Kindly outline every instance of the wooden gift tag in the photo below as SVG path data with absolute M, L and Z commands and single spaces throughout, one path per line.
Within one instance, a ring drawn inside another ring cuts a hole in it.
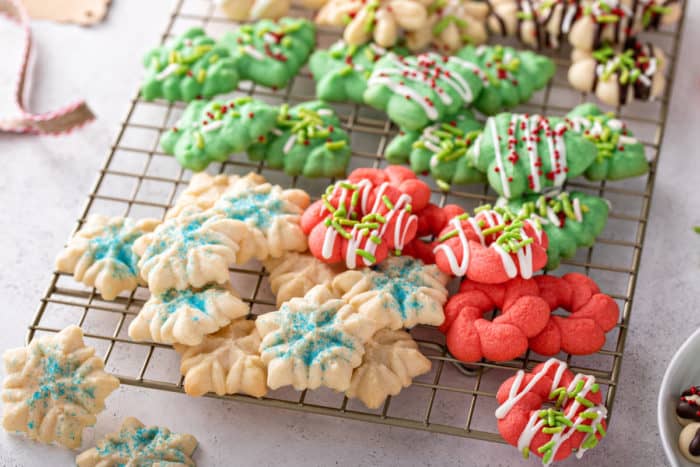
M 31 18 L 74 23 L 87 26 L 101 22 L 104 18 L 111 0 L 21 0 Z

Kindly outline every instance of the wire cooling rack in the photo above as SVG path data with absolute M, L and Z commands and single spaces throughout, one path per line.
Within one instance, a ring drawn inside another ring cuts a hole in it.
M 567 187 L 607 198 L 613 205 L 606 229 L 592 248 L 580 250 L 575 258 L 565 261 L 556 274 L 575 271 L 589 275 L 620 304 L 620 323 L 608 335 L 603 351 L 584 357 L 560 354 L 575 370 L 595 375 L 604 391 L 607 409 L 613 408 L 638 273 L 658 159 L 662 144 L 683 22 L 672 29 L 644 34 L 668 54 L 669 80 L 664 98 L 652 103 L 634 103 L 617 111 L 645 145 L 651 168 L 647 176 L 618 182 L 591 183 L 580 178 L 569 182 Z M 260 399 L 239 395 L 225 396 L 221 398 L 269 406 L 405 427 L 502 443 L 493 414 L 497 404 L 494 396 L 500 383 L 519 369 L 532 367 L 545 359 L 528 351 L 523 358 L 497 364 L 485 361 L 464 368 L 446 352 L 443 336 L 434 328 L 420 326 L 411 331 L 433 364 L 431 372 L 416 379 L 414 384 L 376 410 L 369 410 L 361 403 L 327 389 L 298 392 L 288 388 L 274 391 Z M 102 352 L 108 369 L 125 384 L 183 393 L 178 357 L 170 346 L 132 342 L 126 333 L 129 324 L 149 295 L 144 287 L 107 303 L 93 290 L 74 281 L 70 275 L 54 273 L 29 330 L 27 341 L 38 335 L 57 332 L 65 326 L 76 323 L 84 329 L 87 342 Z M 182 169 L 173 158 L 160 151 L 158 143 L 161 134 L 176 122 L 185 106 L 162 101 L 146 102 L 138 94 L 133 101 L 77 224 L 76 231 L 91 213 L 161 218 L 187 184 L 191 173 Z M 335 106 L 352 139 L 353 155 L 349 168 L 387 165 L 381 154 L 398 129 L 381 113 L 357 104 Z M 206 0 L 178 0 L 162 41 L 193 26 L 202 26 L 215 38 L 235 26 Z M 571 107 L 590 98 L 571 89 L 565 80 L 569 62 L 561 55 L 553 57 L 560 68 L 550 85 L 518 110 L 563 116 Z M 263 267 L 257 263 L 231 269 L 232 283 L 251 306 L 251 317 L 276 308 Z M 318 197 L 332 179 L 311 180 L 287 176 L 260 163 L 250 163 L 244 155 L 238 153 L 225 162 L 208 167 L 211 173 L 246 173 L 253 170 L 284 186 L 299 186 Z M 284 90 L 270 90 L 244 82 L 233 95 L 251 95 L 273 104 L 313 100 L 314 82 L 306 69 Z M 425 179 L 434 188 L 433 201 L 442 205 L 456 202 L 468 210 L 496 199 L 487 186 L 454 187 L 450 192 L 440 191 L 431 179 Z M 320 29 L 319 46 L 327 46 L 339 37 L 338 30 Z M 310 12 L 295 9 L 291 15 L 310 16 Z

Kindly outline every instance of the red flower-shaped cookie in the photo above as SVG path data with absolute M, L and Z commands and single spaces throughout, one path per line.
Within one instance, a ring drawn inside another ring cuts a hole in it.
M 528 348 L 542 355 L 550 356 L 562 351 L 575 355 L 593 354 L 604 346 L 606 333 L 616 326 L 619 315 L 618 304 L 609 296 L 601 293 L 595 282 L 583 274 L 571 273 L 560 278 L 548 275 L 537 276 L 528 280 L 517 278 L 502 284 L 494 285 L 483 284 L 468 280 L 462 282 L 460 292 L 451 297 L 445 307 L 445 321 L 440 328 L 446 335 L 446 342 L 451 354 L 462 361 L 473 362 L 484 358 L 495 361 L 508 361 L 524 353 Z M 495 308 L 500 309 L 502 313 L 492 321 L 484 320 L 483 315 Z M 571 312 L 568 316 L 556 316 L 550 312 L 561 307 Z
M 353 171 L 346 180 L 329 187 L 322 199 L 312 204 L 302 215 L 301 227 L 309 237 L 309 247 L 312 254 L 323 261 L 330 263 L 344 261 L 349 269 L 380 263 L 389 253 L 400 254 L 406 244 L 415 238 L 419 230 L 421 212 L 429 206 L 430 192 L 428 185 L 418 179 L 409 168 L 391 166 L 384 169 L 363 168 Z
M 601 438 L 605 436 L 607 411 L 602 404 L 602 395 L 593 375 L 575 374 L 568 369 L 566 363 L 556 359 L 551 359 L 534 368 L 530 374 L 520 371 L 501 385 L 497 393 L 497 399 L 500 405 L 495 414 L 498 420 L 498 428 L 501 435 L 509 444 L 516 446 L 526 459 L 532 453 L 543 458 L 543 465 L 550 465 L 553 461 L 565 459 L 575 451 L 578 458 L 587 450 L 596 446 Z
M 473 217 L 463 213 L 451 219 L 448 224 L 441 232 L 434 250 L 436 263 L 443 272 L 457 276 L 464 276 L 477 282 L 493 284 L 501 283 L 519 276 L 528 279 L 536 271 L 544 267 L 547 261 L 546 251 L 548 239 L 538 222 L 523 215 L 517 215 L 505 208 L 484 206 Z

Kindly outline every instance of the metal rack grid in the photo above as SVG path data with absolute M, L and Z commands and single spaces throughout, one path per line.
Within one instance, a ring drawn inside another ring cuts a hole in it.
M 661 150 L 683 23 L 674 28 L 645 34 L 668 53 L 669 79 L 665 97 L 653 103 L 634 103 L 618 111 L 645 144 L 651 168 L 647 176 L 625 181 L 594 183 L 580 179 L 568 182 L 568 187 L 608 198 L 613 204 L 608 225 L 594 246 L 563 262 L 557 273 L 579 271 L 592 277 L 617 301 L 622 312 L 618 326 L 609 333 L 605 347 L 596 354 L 583 357 L 560 354 L 575 370 L 595 375 L 605 391 L 605 403 L 610 411 L 613 407 L 638 273 L 659 155 Z M 260 399 L 237 394 L 220 398 L 466 437 L 501 443 L 493 413 L 496 406 L 495 393 L 500 383 L 519 369 L 532 367 L 545 358 L 529 352 L 514 361 L 496 364 L 485 360 L 465 368 L 447 353 L 442 335 L 434 328 L 420 326 L 411 331 L 424 352 L 433 363 L 431 372 L 415 379 L 414 384 L 375 411 L 328 389 L 298 392 L 290 389 L 277 390 Z M 131 341 L 125 330 L 149 295 L 144 287 L 107 303 L 93 290 L 74 281 L 71 276 L 55 272 L 29 328 L 28 341 L 37 335 L 57 332 L 69 323 L 82 326 L 88 343 L 103 353 L 107 368 L 125 384 L 183 393 L 178 357 L 170 346 Z M 161 134 L 175 123 L 185 106 L 162 101 L 146 102 L 136 94 L 76 226 L 77 231 L 90 213 L 143 217 L 161 217 L 187 184 L 191 174 L 179 167 L 173 158 L 161 152 L 157 144 Z M 386 165 L 381 153 L 398 130 L 384 115 L 363 105 L 336 105 L 353 143 L 352 167 Z M 200 25 L 215 37 L 235 25 L 216 11 L 209 0 L 179 0 L 162 37 L 163 41 L 191 26 Z M 560 115 L 590 97 L 570 90 L 565 75 L 569 60 L 555 56 L 559 72 L 549 85 L 519 110 Z M 251 317 L 275 308 L 263 266 L 256 263 L 231 269 L 233 284 L 251 306 Z M 317 197 L 333 179 L 311 180 L 291 177 L 239 155 L 209 167 L 211 173 L 244 173 L 253 170 L 282 185 L 302 187 Z M 251 95 L 271 103 L 290 102 L 294 103 L 314 99 L 313 80 L 306 69 L 284 90 L 271 90 L 243 82 L 234 95 Z M 467 186 L 447 192 L 440 191 L 431 179 L 425 179 L 434 188 L 433 201 L 441 204 L 457 202 L 467 209 L 495 200 L 494 193 L 486 186 Z M 319 29 L 319 45 L 325 46 L 338 38 L 338 30 Z M 291 15 L 310 16 L 310 12 L 295 10 Z

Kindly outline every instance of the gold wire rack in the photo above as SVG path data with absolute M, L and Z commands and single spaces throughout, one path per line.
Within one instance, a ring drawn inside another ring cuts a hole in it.
M 650 165 L 648 176 L 623 181 L 594 183 L 579 179 L 569 182 L 567 187 L 607 198 L 613 204 L 607 227 L 594 246 L 580 251 L 574 259 L 564 261 L 557 273 L 576 271 L 589 275 L 620 304 L 621 318 L 601 351 L 591 356 L 558 355 L 569 363 L 573 370 L 595 375 L 605 392 L 605 404 L 611 412 L 613 408 L 637 279 L 659 155 L 663 139 L 683 26 L 682 21 L 672 28 L 643 35 L 668 53 L 669 82 L 663 98 L 651 103 L 634 103 L 617 111 L 645 145 Z M 493 413 L 497 405 L 495 395 L 500 383 L 519 369 L 531 368 L 545 358 L 528 351 L 522 358 L 500 364 L 484 361 L 465 367 L 447 353 L 442 334 L 432 327 L 419 326 L 411 331 L 433 364 L 431 372 L 416 379 L 412 385 L 374 411 L 329 389 L 298 392 L 288 388 L 277 390 L 260 399 L 239 395 L 213 397 L 479 439 L 501 443 Z M 71 323 L 83 327 L 87 342 L 102 352 L 107 368 L 125 384 L 183 393 L 178 357 L 170 346 L 131 341 L 125 330 L 149 295 L 144 287 L 110 302 L 104 301 L 96 291 L 74 281 L 71 276 L 55 272 L 29 328 L 27 342 L 39 334 L 54 333 Z M 185 186 L 192 175 L 159 149 L 160 135 L 175 123 L 185 106 L 161 101 L 147 102 L 136 94 L 76 225 L 78 230 L 89 214 L 161 218 Z M 382 151 L 398 130 L 383 114 L 361 105 L 335 105 L 352 140 L 353 154 L 349 168 L 386 165 Z M 236 25 L 217 12 L 210 0 L 178 0 L 161 41 L 199 25 L 216 38 Z M 519 110 L 560 116 L 591 97 L 571 90 L 566 81 L 567 59 L 561 53 L 553 56 L 560 70 L 550 84 Z M 263 267 L 257 263 L 231 269 L 232 283 L 251 307 L 251 317 L 276 308 Z M 318 197 L 333 179 L 312 180 L 292 177 L 259 163 L 250 163 L 245 155 L 237 154 L 221 164 L 212 164 L 208 170 L 213 173 L 261 173 L 274 183 L 303 188 Z M 233 95 L 250 95 L 274 104 L 285 102 L 296 103 L 314 99 L 314 83 L 306 68 L 285 89 L 272 90 L 244 82 Z M 433 188 L 433 201 L 440 204 L 457 203 L 468 209 L 496 200 L 493 192 L 486 186 L 453 187 L 450 192 L 440 191 L 431 179 L 425 179 Z M 320 28 L 319 45 L 325 47 L 339 38 L 339 30 Z M 309 17 L 312 13 L 297 9 L 291 15 Z

